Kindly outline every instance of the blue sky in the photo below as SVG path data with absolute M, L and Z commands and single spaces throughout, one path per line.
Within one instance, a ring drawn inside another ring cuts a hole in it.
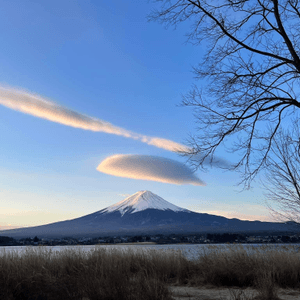
M 251 190 L 240 193 L 240 187 L 235 186 L 239 180 L 238 174 L 215 168 L 193 174 L 184 165 L 186 160 L 170 150 L 170 142 L 186 145 L 189 133 L 195 133 L 196 123 L 191 109 L 179 106 L 182 95 L 188 92 L 195 80 L 191 67 L 200 62 L 206 46 L 194 46 L 186 43 L 185 33 L 189 31 L 189 24 L 184 24 L 176 29 L 165 29 L 161 24 L 147 21 L 147 16 L 156 5 L 147 1 L 66 1 L 15 1 L 2 2 L 0 14 L 0 86 L 0 161 L 0 229 L 39 225 L 74 218 L 97 211 L 115 203 L 140 190 L 149 190 L 178 206 L 196 211 L 243 219 L 275 221 L 264 204 L 264 195 L 258 184 L 254 183 Z M 58 120 L 49 118 L 49 110 L 40 113 L 45 115 L 34 116 L 31 104 L 33 98 L 37 107 L 44 103 L 56 104 L 64 115 Z M 111 175 L 113 170 L 98 171 L 98 166 L 116 157 L 121 157 L 122 170 L 113 171 L 120 176 Z M 78 121 L 78 116 L 97 123 L 97 130 L 83 129 L 73 123 Z M 163 170 L 159 175 L 147 168 L 148 159 L 161 163 Z M 133 157 L 136 163 L 143 162 L 140 172 L 129 177 L 132 163 L 127 157 Z M 218 153 L 219 157 L 231 161 L 229 154 L 220 149 Z M 70 125 L 64 123 L 69 116 L 73 118 Z M 113 128 L 111 133 L 106 132 L 109 125 Z M 23 104 L 30 110 L 24 113 Z M 6 98 L 7 93 L 15 99 Z M 122 134 L 115 134 L 118 129 Z

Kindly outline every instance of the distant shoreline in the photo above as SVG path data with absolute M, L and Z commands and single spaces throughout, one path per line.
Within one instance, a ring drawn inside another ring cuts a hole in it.
M 95 246 L 112 245 L 157 245 L 157 243 L 153 242 L 133 242 L 129 243 L 99 243 L 95 244 Z
M 269 245 L 278 245 L 293 246 L 300 245 L 300 243 L 299 242 L 291 243 L 292 242 L 286 243 L 270 242 L 266 243 L 266 242 L 262 243 L 256 242 L 235 242 L 231 243 L 227 242 L 226 243 L 222 242 L 202 243 L 167 243 L 147 242 L 131 242 L 127 243 L 108 243 L 86 244 L 64 244 L 46 245 L 42 244 L 14 245 L 5 244 L 1 245 L 0 243 L 0 249 L 6 247 L 53 247 L 58 246 L 62 247 L 67 246 L 65 247 L 87 246 L 127 246 L 154 245 L 158 245 L 156 246 L 165 245 L 218 245 L 262 245 L 260 246 Z

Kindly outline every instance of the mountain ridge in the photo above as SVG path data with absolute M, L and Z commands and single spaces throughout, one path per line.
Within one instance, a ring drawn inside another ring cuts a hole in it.
M 232 233 L 256 231 L 257 232 L 265 231 L 294 232 L 299 232 L 299 227 L 286 223 L 265 222 L 257 221 L 247 221 L 236 219 L 229 219 L 225 217 L 195 212 L 181 208 L 169 202 L 149 191 L 144 190 L 134 194 L 117 203 L 95 212 L 78 218 L 38 226 L 0 231 L 0 235 L 18 238 L 39 236 L 39 238 L 46 237 L 78 237 L 82 236 L 87 237 L 92 237 L 107 235 L 124 235 L 164 233 L 168 234 L 173 233 Z

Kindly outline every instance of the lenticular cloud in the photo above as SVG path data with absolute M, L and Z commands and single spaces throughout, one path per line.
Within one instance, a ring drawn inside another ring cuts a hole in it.
M 54 122 L 73 127 L 98 132 L 103 132 L 122 136 L 138 140 L 147 144 L 173 152 L 182 151 L 189 151 L 188 147 L 170 140 L 138 134 L 114 125 L 108 122 L 95 118 L 79 113 L 45 99 L 42 97 L 25 91 L 14 89 L 15 88 L 0 87 L 0 104 L 14 110 L 28 114 Z
M 97 170 L 104 173 L 116 176 L 144 180 L 149 180 L 180 185 L 185 184 L 189 184 L 201 186 L 206 185 L 203 181 L 193 174 L 192 170 L 182 163 L 169 159 L 161 157 L 144 155 L 125 155 L 119 154 L 108 157 L 99 164 Z

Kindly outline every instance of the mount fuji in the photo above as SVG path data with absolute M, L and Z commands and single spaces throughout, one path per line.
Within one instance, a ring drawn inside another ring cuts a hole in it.
M 167 211 L 180 212 L 178 211 L 191 212 L 188 210 L 184 209 L 172 204 L 155 194 L 149 191 L 145 190 L 146 191 L 140 191 L 128 197 L 121 201 L 102 210 L 98 213 L 110 213 L 119 211 L 123 217 L 125 214 L 130 213 L 130 214 L 149 209 L 153 209 Z
M 296 229 L 289 223 L 279 223 L 255 221 L 244 221 L 237 219 L 230 219 L 220 216 L 212 215 L 205 213 L 197 213 L 177 206 L 165 200 L 152 192 L 144 190 L 136 193 L 115 204 L 94 213 L 70 220 L 57 222 L 45 225 L 0 231 L 0 235 L 10 236 L 16 238 L 31 237 L 36 236 L 41 237 L 79 237 L 83 236 L 88 237 L 93 237 L 107 235 L 121 235 L 170 233 L 199 233 L 236 232 L 296 232 Z

